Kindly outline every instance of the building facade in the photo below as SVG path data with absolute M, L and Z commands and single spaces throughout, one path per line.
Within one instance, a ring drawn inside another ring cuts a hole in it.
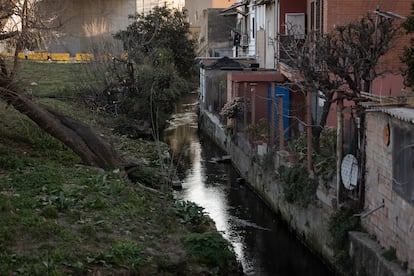
M 414 140 L 414 109 L 397 107 L 378 107 L 372 106 L 367 109 L 365 123 L 366 150 L 365 201 L 365 211 L 361 220 L 363 226 L 380 244 L 386 250 L 395 250 L 395 254 L 401 262 L 406 264 L 407 268 L 414 270 L 414 152 L 413 144 Z

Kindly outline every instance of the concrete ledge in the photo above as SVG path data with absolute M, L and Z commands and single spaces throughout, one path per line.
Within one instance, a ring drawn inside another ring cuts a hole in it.
M 410 275 L 402 269 L 397 263 L 391 262 L 385 259 L 382 255 L 385 251 L 378 243 L 370 238 L 368 234 L 360 232 L 353 232 L 349 232 L 350 241 L 349 254 L 352 260 L 353 266 L 353 275 L 361 275 L 384 276 L 394 275 L 399 276 L 405 276 Z

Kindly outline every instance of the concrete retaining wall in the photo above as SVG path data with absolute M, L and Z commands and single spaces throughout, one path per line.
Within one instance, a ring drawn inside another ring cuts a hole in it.
M 315 253 L 321 256 L 329 263 L 333 263 L 333 250 L 329 245 L 328 219 L 333 210 L 332 208 L 321 203 L 310 206 L 306 209 L 288 203 L 283 200 L 283 195 L 279 178 L 276 170 L 265 171 L 262 165 L 263 159 L 256 155 L 253 155 L 250 147 L 240 139 L 233 137 L 224 130 L 216 116 L 206 112 L 202 112 L 200 116 L 200 126 L 203 132 L 208 135 L 211 139 L 231 156 L 233 165 L 238 169 L 241 175 L 272 210 L 283 218 L 302 241 Z
M 354 266 L 353 271 L 353 275 L 372 275 L 381 276 L 394 275 L 398 276 L 407 275 L 407 273 L 403 272 L 398 264 L 391 262 L 386 260 L 382 255 L 385 251 L 378 243 L 370 238 L 368 234 L 359 232 L 349 232 L 350 241 L 349 254 L 353 262 Z
M 330 246 L 331 239 L 328 229 L 328 221 L 331 214 L 335 211 L 330 201 L 332 200 L 328 193 L 319 187 L 317 192 L 319 199 L 316 204 L 309 206 L 306 209 L 286 202 L 283 197 L 283 193 L 280 180 L 276 169 L 264 171 L 263 158 L 254 153 L 250 146 L 236 135 L 226 132 L 220 123 L 217 117 L 208 112 L 202 112 L 200 116 L 200 128 L 206 134 L 231 156 L 233 165 L 238 169 L 241 175 L 270 208 L 284 219 L 300 239 L 314 252 L 319 255 L 334 269 L 334 250 Z M 395 263 L 386 261 L 381 255 L 384 251 L 378 243 L 370 238 L 367 234 L 356 232 L 350 232 L 350 252 L 349 252 L 353 265 L 352 270 L 354 275 L 371 275 L 375 276 L 396 275 L 408 275 Z M 278 166 L 276 157 L 276 163 L 275 168 Z

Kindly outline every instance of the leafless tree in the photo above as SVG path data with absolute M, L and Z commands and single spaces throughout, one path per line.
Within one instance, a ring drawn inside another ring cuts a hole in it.
M 373 80 L 386 72 L 386 66 L 381 66 L 381 59 L 389 50 L 392 46 L 401 29 L 397 21 L 389 18 L 368 14 L 355 21 L 337 27 L 329 33 L 325 34 L 315 33 L 309 33 L 302 39 L 296 39 L 292 36 L 281 43 L 283 62 L 287 63 L 294 70 L 300 74 L 297 83 L 306 93 L 315 93 L 324 100 L 321 117 L 317 123 L 313 117 L 313 124 L 319 127 L 313 127 L 314 147 L 319 151 L 319 140 L 321 132 L 326 124 L 331 104 L 337 101 L 345 99 L 355 102 L 361 101 L 361 91 L 370 92 Z

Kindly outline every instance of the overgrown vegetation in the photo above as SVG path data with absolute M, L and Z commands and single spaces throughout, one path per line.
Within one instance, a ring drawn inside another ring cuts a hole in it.
M 100 82 L 90 85 L 87 79 L 83 88 L 89 92 L 84 96 L 85 101 L 91 108 L 117 116 L 118 120 L 116 128 L 116 132 L 133 137 L 158 138 L 173 110 L 175 104 L 182 94 L 194 91 L 195 75 L 195 41 L 190 38 L 190 29 L 184 12 L 164 7 L 157 7 L 147 14 L 137 14 L 130 17 L 132 23 L 124 30 L 120 31 L 114 36 L 122 45 L 125 54 L 115 55 L 111 58 L 105 58 L 95 61 L 93 72 L 88 73 L 93 76 L 97 76 Z M 98 46 L 97 51 L 107 51 L 106 47 L 100 50 Z
M 324 128 L 321 133 L 319 140 L 320 146 L 319 151 L 312 152 L 312 157 L 315 175 L 324 179 L 327 180 L 331 179 L 335 173 L 336 169 L 336 129 L 332 128 Z M 299 162 L 305 162 L 306 157 L 308 150 L 307 146 L 306 133 L 302 133 L 299 137 L 289 142 L 287 147 L 288 151 L 299 154 L 303 158 L 299 158 Z
M 290 203 L 295 203 L 302 207 L 306 207 L 316 199 L 317 181 L 309 176 L 307 169 L 303 164 L 299 163 L 291 167 L 285 167 L 283 166 L 279 168 L 279 172 L 281 176 L 283 183 L 283 192 L 285 200 Z
M 354 215 L 355 211 L 349 208 L 341 208 L 330 217 L 329 222 L 329 231 L 331 234 L 333 247 L 337 249 L 344 249 L 347 243 L 348 239 L 348 232 L 354 230 L 360 229 L 360 219 Z
M 393 261 L 397 260 L 396 248 L 392 247 L 389 248 L 389 249 L 385 251 L 382 255 L 385 259 L 389 261 Z
M 214 275 L 227 275 L 229 268 L 229 264 L 234 254 L 233 250 L 230 244 L 227 240 L 223 239 L 220 233 L 215 231 L 210 232 L 200 233 L 194 233 L 189 235 L 183 239 L 184 244 L 186 245 L 191 255 L 199 261 L 203 263 L 208 265 L 214 268 L 209 272 Z
M 71 150 L 60 142 L 39 129 L 32 121 L 5 104 L 0 104 L 0 189 L 0 275 L 18 274 L 29 275 L 63 275 L 67 274 L 80 275 L 96 274 L 107 275 L 172 275 L 177 274 L 192 275 L 195 271 L 206 274 L 216 268 L 218 264 L 191 259 L 182 240 L 193 232 L 198 224 L 203 222 L 200 208 L 189 202 L 187 217 L 178 214 L 177 207 L 171 194 L 145 188 L 142 177 L 137 183 L 128 181 L 120 169 L 104 170 L 82 165 L 79 157 Z M 111 133 L 114 123 L 113 118 L 84 109 L 63 97 L 43 98 L 35 93 L 36 99 L 65 113 L 76 115 L 100 130 L 101 135 L 108 137 L 124 156 L 140 160 L 147 166 L 137 171 L 147 175 L 153 182 L 157 183 L 148 172 L 160 167 L 166 161 L 157 153 L 166 151 L 166 146 L 158 143 L 142 140 L 132 140 L 125 136 L 118 136 Z M 25 62 L 21 66 L 30 66 L 34 72 L 33 76 L 24 76 L 28 83 L 36 76 L 35 72 L 45 72 L 44 66 L 53 66 L 53 63 L 43 63 Z M 53 91 L 53 86 L 61 84 L 41 82 L 38 87 L 46 87 L 46 91 Z M 220 235 L 211 237 L 214 242 L 224 238 Z M 69 63 L 66 68 L 70 71 L 73 65 Z
M 204 211 L 204 208 L 192 202 L 188 201 L 176 201 L 175 206 L 177 216 L 180 218 L 180 222 L 188 226 L 192 230 L 198 232 L 206 231 L 206 227 L 210 226 L 207 216 Z
M 328 224 L 328 230 L 332 238 L 332 245 L 335 251 L 335 255 L 336 263 L 339 267 L 346 271 L 350 268 L 350 260 L 349 255 L 347 250 L 347 246 L 349 239 L 348 231 L 360 230 L 360 218 L 355 216 L 354 217 L 355 211 L 353 208 L 342 208 L 337 211 L 331 215 Z

